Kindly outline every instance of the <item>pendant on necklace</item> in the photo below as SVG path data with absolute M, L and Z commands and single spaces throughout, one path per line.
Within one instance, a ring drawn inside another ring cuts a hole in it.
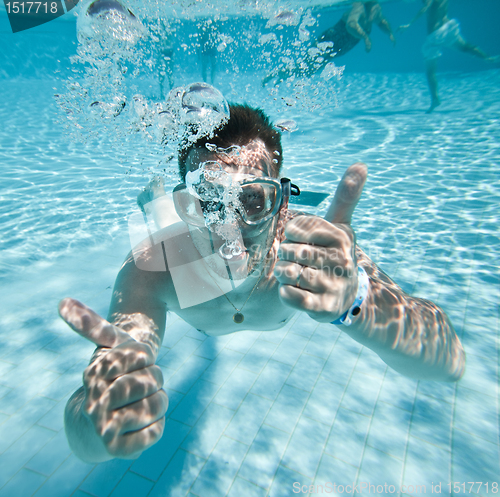
M 233 321 L 238 324 L 241 324 L 244 320 L 244 316 L 242 313 L 238 312 L 233 315 Z

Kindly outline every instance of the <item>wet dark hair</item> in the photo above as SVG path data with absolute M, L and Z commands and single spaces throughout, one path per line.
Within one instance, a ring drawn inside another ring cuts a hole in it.
M 178 154 L 179 173 L 183 182 L 185 180 L 186 170 L 186 162 L 190 151 L 196 148 L 202 148 L 208 143 L 213 144 L 221 148 L 227 148 L 233 145 L 244 146 L 254 140 L 259 139 L 263 141 L 267 150 L 270 154 L 272 158 L 271 173 L 274 177 L 278 177 L 281 169 L 282 161 L 281 133 L 274 128 L 267 115 L 260 109 L 254 108 L 247 105 L 233 104 L 229 104 L 230 116 L 229 120 L 216 131 L 213 137 L 206 136 L 201 138 L 187 147 L 181 147 Z

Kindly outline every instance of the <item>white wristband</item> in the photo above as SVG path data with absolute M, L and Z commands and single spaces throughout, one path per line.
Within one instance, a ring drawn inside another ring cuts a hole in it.
M 361 311 L 360 307 L 362 303 L 366 297 L 368 293 L 369 282 L 369 278 L 365 270 L 360 266 L 358 266 L 358 286 L 356 298 L 351 307 L 341 317 L 336 320 L 332 322 L 332 324 L 350 326 L 352 322 L 352 318 L 358 315 Z

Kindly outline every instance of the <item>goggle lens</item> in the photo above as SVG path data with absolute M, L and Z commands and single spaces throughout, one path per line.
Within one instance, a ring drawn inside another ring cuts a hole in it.
M 262 219 L 266 220 L 274 210 L 278 199 L 278 190 L 276 185 L 269 183 L 256 183 L 252 184 L 243 184 L 239 199 L 243 212 L 240 213 L 244 221 L 256 222 Z
M 246 181 L 242 182 L 238 199 L 236 211 L 245 223 L 253 225 L 263 223 L 272 217 L 278 212 L 282 199 L 281 188 L 278 180 L 264 179 L 266 180 Z M 180 184 L 174 189 L 173 194 L 174 203 L 178 214 L 186 223 L 198 226 L 205 226 L 205 221 L 210 218 L 210 214 L 218 211 L 222 211 L 225 207 L 223 203 L 214 201 L 214 190 L 217 186 L 209 184 L 197 189 L 199 199 L 191 195 L 185 184 Z

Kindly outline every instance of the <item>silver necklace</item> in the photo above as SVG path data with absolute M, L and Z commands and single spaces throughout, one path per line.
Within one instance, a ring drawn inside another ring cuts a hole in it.
M 207 273 L 214 282 L 226 299 L 230 304 L 237 312 L 233 314 L 232 318 L 235 323 L 239 324 L 243 323 L 244 319 L 244 315 L 243 315 L 242 311 L 244 307 L 249 300 L 261 279 L 262 279 L 263 271 L 260 275 L 257 281 L 253 287 L 247 298 L 241 307 L 239 308 L 236 307 L 227 296 L 225 292 L 221 289 L 216 280 L 212 276 L 207 267 L 206 269 Z

